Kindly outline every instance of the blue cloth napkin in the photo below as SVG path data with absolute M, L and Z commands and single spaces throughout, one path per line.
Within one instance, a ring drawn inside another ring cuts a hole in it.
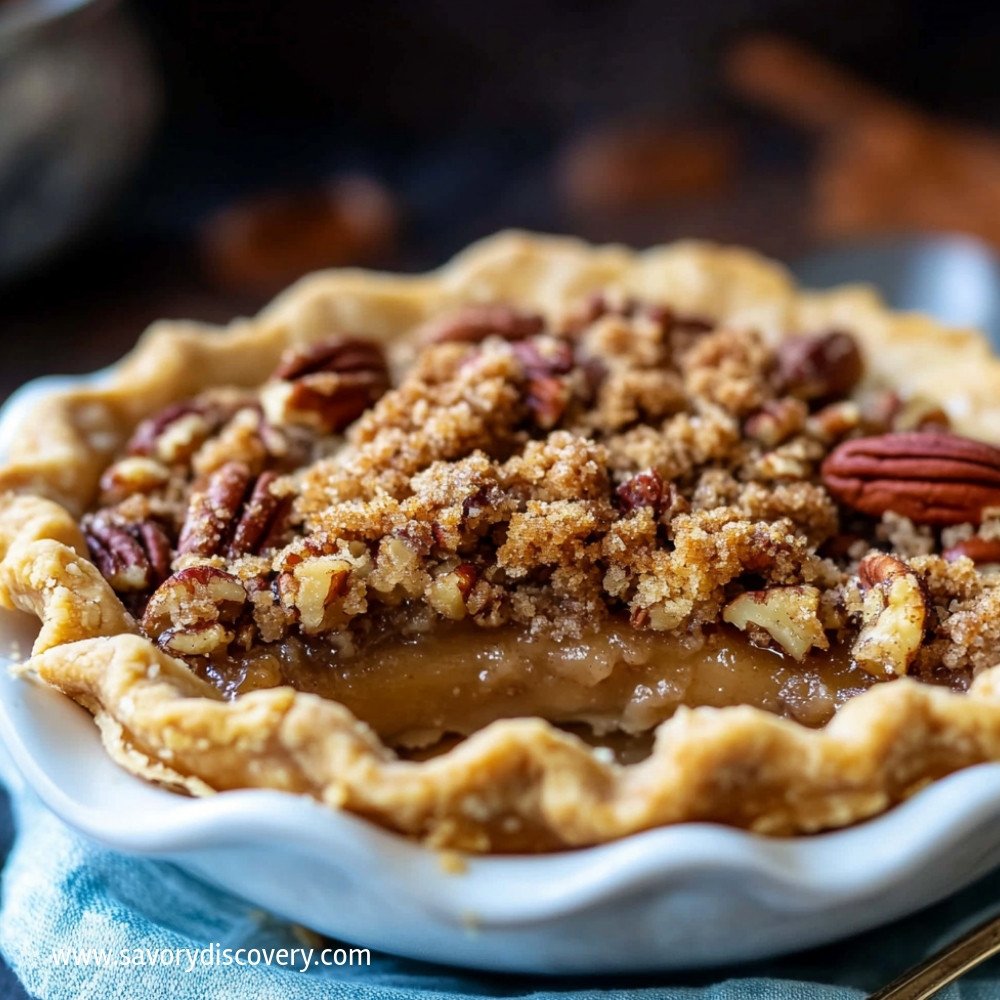
M 890 926 L 812 952 L 753 966 L 690 974 L 669 973 L 623 981 L 589 977 L 586 981 L 482 974 L 423 964 L 373 952 L 370 965 L 315 968 L 307 972 L 273 966 L 202 965 L 200 954 L 208 946 L 267 949 L 338 946 L 279 920 L 234 897 L 209 887 L 169 863 L 126 856 L 92 844 L 63 825 L 28 792 L 21 791 L 14 801 L 18 832 L 3 873 L 0 913 L 0 949 L 29 992 L 45 1000 L 109 1000 L 139 997 L 238 1000 L 352 998 L 367 1000 L 430 1000 L 499 997 L 658 1000 L 843 1000 L 860 998 L 997 908 L 1000 897 L 1000 870 L 946 902 Z M 996 1000 L 1000 995 L 1000 962 L 990 962 L 940 994 L 942 1000 Z M 101 954 L 130 956 L 130 964 L 105 967 L 88 960 L 75 965 L 71 957 Z M 149 953 L 177 949 L 182 957 L 167 966 L 148 964 Z

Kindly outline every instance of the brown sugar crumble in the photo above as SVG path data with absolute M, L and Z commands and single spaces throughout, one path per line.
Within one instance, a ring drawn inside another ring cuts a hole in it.
M 877 477 L 841 450 L 846 442 L 884 438 L 894 445 L 951 439 L 941 409 L 867 382 L 859 349 L 848 331 L 794 331 L 776 346 L 750 330 L 732 329 L 651 304 L 595 295 L 559 324 L 503 304 L 472 307 L 435 319 L 386 352 L 362 335 L 339 336 L 287 358 L 260 391 L 221 388 L 176 404 L 144 422 L 102 480 L 99 504 L 82 522 L 93 559 L 151 639 L 216 679 L 230 660 L 257 674 L 249 686 L 282 683 L 282 671 L 260 653 L 293 642 L 312 659 L 349 659 L 389 635 L 408 641 L 454 622 L 485 630 L 510 626 L 547 641 L 572 644 L 598 629 L 670 634 L 692 651 L 739 630 L 752 645 L 781 653 L 785 669 L 838 650 L 873 682 L 903 675 L 959 687 L 1000 659 L 999 510 L 939 504 L 922 523 L 912 492 L 896 485 L 878 513 Z

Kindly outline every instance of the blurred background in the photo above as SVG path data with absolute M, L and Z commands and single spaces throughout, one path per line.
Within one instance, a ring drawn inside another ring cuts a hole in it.
M 689 235 L 748 244 L 824 278 L 822 250 L 848 246 L 853 262 L 897 237 L 960 232 L 1000 247 L 1000 87 L 995 66 L 1000 7 L 963 0 L 945 4 L 928 0 L 703 0 L 699 3 L 442 0 L 345 4 L 302 0 L 0 0 L 0 399 L 24 380 L 43 373 L 88 371 L 118 358 L 149 322 L 163 315 L 221 320 L 257 309 L 298 274 L 323 266 L 353 264 L 409 270 L 435 266 L 473 239 L 510 225 L 646 245 Z M 992 263 L 972 244 L 960 244 L 963 255 L 992 278 Z

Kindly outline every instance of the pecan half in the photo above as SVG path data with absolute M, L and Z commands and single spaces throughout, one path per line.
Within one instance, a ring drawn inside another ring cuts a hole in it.
M 291 498 L 277 496 L 271 491 L 271 487 L 278 477 L 275 472 L 265 471 L 256 480 L 234 529 L 226 553 L 230 559 L 244 555 L 256 554 L 276 546 L 284 529 Z
M 988 444 L 945 432 L 906 432 L 845 441 L 829 453 L 821 468 L 823 483 L 834 498 L 844 505 L 874 517 L 879 517 L 888 511 L 903 515 L 920 524 L 947 525 L 981 521 L 983 509 L 1000 505 L 1000 450 Z
M 282 380 L 294 380 L 306 375 L 324 372 L 362 372 L 385 366 L 384 354 L 379 344 L 363 338 L 344 336 L 335 336 L 307 346 L 292 349 L 285 354 L 271 378 Z
M 222 554 L 224 550 L 251 480 L 250 470 L 243 463 L 229 462 L 210 475 L 204 487 L 193 492 L 190 500 L 186 517 L 179 536 L 178 551 L 180 555 L 194 555 L 207 557 Z
M 93 560 L 102 574 L 117 592 L 140 592 L 150 589 L 170 574 L 171 551 L 170 540 L 161 526 L 152 520 L 135 523 L 116 522 L 102 513 L 83 519 L 82 530 Z
M 780 391 L 807 401 L 829 400 L 848 395 L 863 375 L 863 363 L 860 351 L 853 337 L 841 331 L 833 331 L 819 336 L 796 336 L 787 338 L 779 344 L 777 352 L 777 383 Z
M 858 583 L 864 595 L 862 627 L 852 649 L 853 660 L 865 671 L 881 679 L 905 675 L 923 643 L 928 611 L 928 599 L 916 573 L 900 559 L 884 553 L 876 553 L 865 557 L 858 566 Z
M 605 316 L 619 316 L 624 318 L 645 317 L 660 324 L 664 331 L 680 329 L 694 333 L 702 333 L 712 331 L 717 324 L 704 317 L 678 313 L 669 306 L 642 302 L 630 296 L 621 297 L 616 301 L 603 292 L 597 292 L 590 295 L 567 316 L 562 327 L 565 333 L 574 335 Z
M 958 542 L 941 553 L 947 562 L 952 562 L 964 557 L 970 558 L 976 565 L 1000 564 L 1000 539 L 975 536 Z
M 282 530 L 289 503 L 271 492 L 271 487 L 277 477 L 273 472 L 264 472 L 254 481 L 248 468 L 241 463 L 231 462 L 222 466 L 209 476 L 203 488 L 195 491 L 192 495 L 178 545 L 178 554 L 204 556 L 226 555 L 230 558 L 259 553 L 275 544 Z
M 454 343 L 478 343 L 490 336 L 498 336 L 510 341 L 522 340 L 540 333 L 544 328 L 545 322 L 542 316 L 536 313 L 519 310 L 506 304 L 469 304 L 453 312 L 433 319 L 422 325 L 417 334 L 417 339 L 424 344 Z
M 337 433 L 354 421 L 386 392 L 390 385 L 388 366 L 384 353 L 378 344 L 361 338 L 335 337 L 301 350 L 294 351 L 285 357 L 260 395 L 267 419 L 276 426 L 291 425 L 308 427 L 323 434 Z

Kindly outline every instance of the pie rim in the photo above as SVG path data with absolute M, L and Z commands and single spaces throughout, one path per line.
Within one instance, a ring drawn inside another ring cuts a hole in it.
M 935 778 L 973 763 L 1000 759 L 1000 667 L 983 672 L 963 695 L 904 679 L 853 697 L 824 729 L 815 731 L 750 707 L 682 709 L 659 727 L 652 756 L 629 766 L 608 763 L 580 741 L 537 718 L 496 721 L 444 755 L 423 762 L 400 761 L 342 705 L 286 688 L 252 692 L 229 703 L 183 664 L 141 637 L 113 591 L 90 561 L 74 515 L 83 510 L 111 453 L 143 416 L 213 385 L 261 383 L 287 347 L 316 340 L 338 326 L 382 340 L 445 309 L 470 301 L 505 301 L 555 315 L 589 292 L 609 288 L 669 302 L 679 310 L 778 335 L 783 329 L 845 327 L 859 339 L 872 371 L 949 407 L 957 429 L 996 440 L 1000 432 L 1000 365 L 979 333 L 946 329 L 922 316 L 891 313 L 865 288 L 845 288 L 822 294 L 799 293 L 781 268 L 747 251 L 684 242 L 640 253 L 559 238 L 507 232 L 475 245 L 437 272 L 415 278 L 342 270 L 306 277 L 253 319 L 236 321 L 223 331 L 197 323 L 158 322 L 102 383 L 55 394 L 33 409 L 0 474 L 0 580 L 0 605 L 36 613 L 43 627 L 25 669 L 93 711 L 111 756 L 136 774 L 198 794 L 234 787 L 269 787 L 305 793 L 438 845 L 488 851 L 499 823 L 514 817 L 538 829 L 546 846 L 577 846 L 607 841 L 651 827 L 690 820 L 712 820 L 771 834 L 805 833 L 845 825 L 881 812 Z

